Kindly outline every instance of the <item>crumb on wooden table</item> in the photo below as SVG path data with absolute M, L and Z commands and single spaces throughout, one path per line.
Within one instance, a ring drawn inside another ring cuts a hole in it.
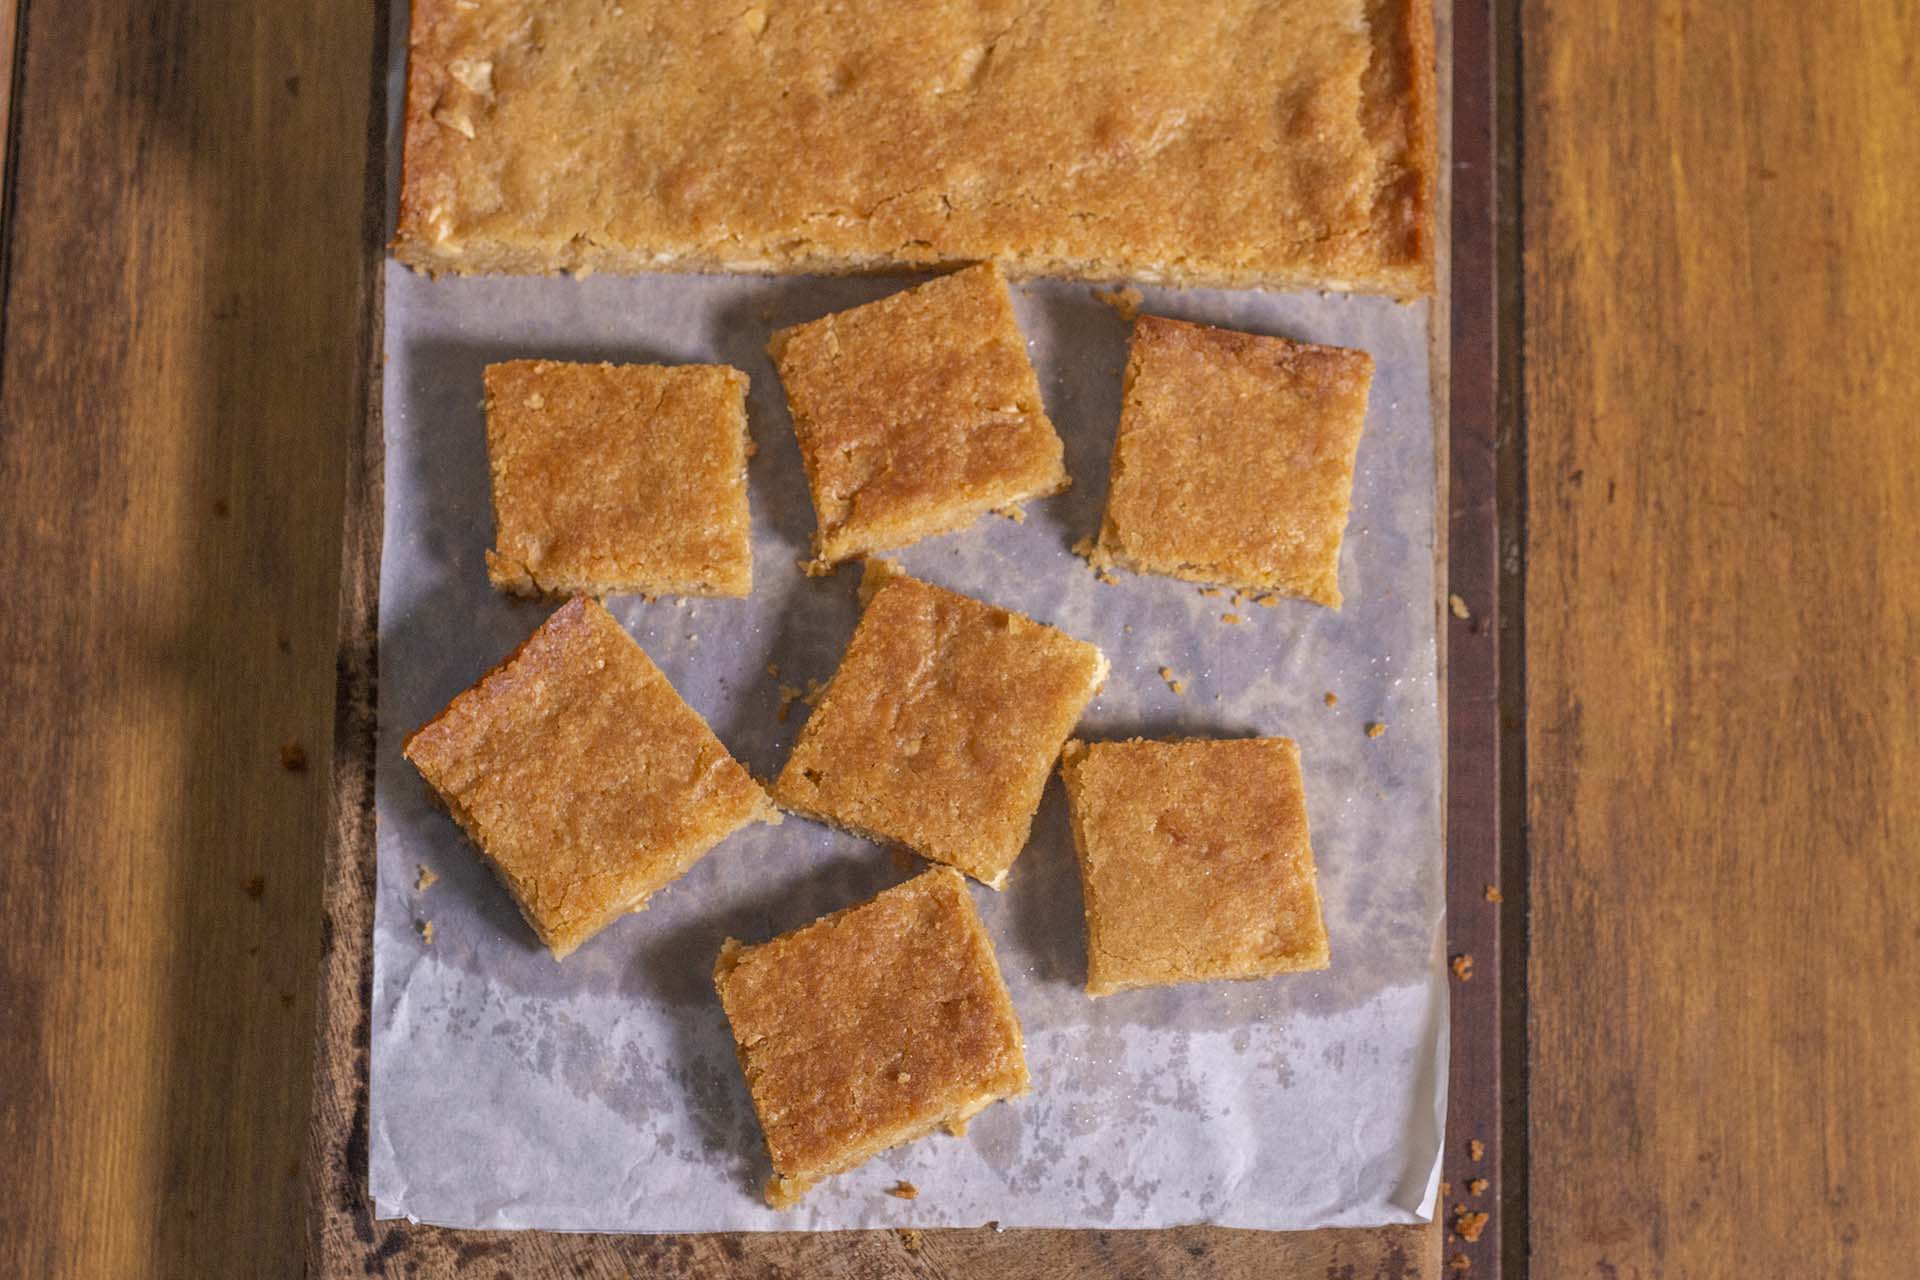
M 1184 696 L 1187 686 L 1185 681 L 1177 677 L 1170 667 L 1162 666 L 1157 670 L 1160 676 L 1176 696 Z
M 257 874 L 245 881 L 243 888 L 248 897 L 256 901 L 260 900 L 264 896 L 265 884 L 264 877 Z
M 887 1194 L 905 1200 L 912 1200 L 917 1199 L 919 1192 L 916 1186 L 912 1183 L 901 1179 L 892 1187 L 888 1189 Z
M 909 1252 L 917 1253 L 921 1246 L 922 1235 L 919 1230 L 912 1228 L 901 1228 L 898 1232 L 902 1243 Z
M 1452 1192 L 1450 1180 L 1442 1180 L 1439 1185 L 1439 1191 L 1441 1199 L 1444 1200 L 1450 1197 Z
M 305 772 L 308 766 L 308 759 L 303 746 L 297 741 L 288 741 L 279 747 L 279 757 L 282 768 L 289 772 Z
M 1450 967 L 1456 979 L 1463 982 L 1471 980 L 1473 973 L 1474 962 L 1471 954 L 1460 954 L 1454 956 L 1450 962 Z
M 1457 594 L 1451 594 L 1449 598 L 1449 607 L 1454 617 L 1463 620 L 1469 620 L 1472 616 L 1466 603 L 1462 597 Z
M 417 892 L 422 892 L 430 888 L 440 877 L 430 868 L 421 863 L 418 868 L 418 873 L 415 886 Z
M 1468 1242 L 1474 1242 L 1479 1239 L 1490 1217 L 1489 1213 L 1482 1211 L 1469 1211 L 1463 1205 L 1455 1208 L 1452 1230 L 1459 1238 Z
M 1455 1272 L 1465 1272 L 1471 1269 L 1471 1259 L 1463 1253 L 1456 1252 L 1449 1261 L 1447 1265 L 1448 1269 Z
M 1376 721 L 1367 724 L 1365 729 L 1366 735 L 1370 738 L 1377 738 L 1383 735 L 1386 731 L 1387 726 L 1384 722 Z
M 1477 1161 L 1483 1158 L 1485 1153 L 1485 1145 L 1480 1139 L 1471 1139 L 1468 1144 L 1468 1155 L 1471 1160 Z
M 1132 323 L 1138 316 L 1143 297 L 1139 289 L 1130 284 L 1110 290 L 1096 288 L 1091 291 L 1095 298 L 1113 309 L 1124 323 Z
M 1498 903 L 1503 902 L 1503 896 L 1501 891 L 1498 886 L 1490 884 L 1485 887 L 1484 894 L 1485 900 L 1491 903 Z
M 1325 705 L 1330 708 L 1337 706 L 1339 700 L 1337 694 L 1331 691 L 1327 691 L 1324 695 L 1323 700 Z
M 1467 1190 L 1470 1195 L 1478 1196 L 1485 1193 L 1489 1185 L 1489 1181 L 1484 1178 L 1469 1179 L 1466 1185 Z

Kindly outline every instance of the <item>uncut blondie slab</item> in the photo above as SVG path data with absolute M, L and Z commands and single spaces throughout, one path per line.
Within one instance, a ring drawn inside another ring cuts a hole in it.
M 1088 558 L 1095 564 L 1299 597 L 1338 609 L 1342 599 L 1338 577 L 1340 548 L 1350 506 L 1355 455 L 1365 419 L 1373 363 L 1363 351 L 1315 345 L 1144 315 L 1134 326 L 1102 528 Z
M 621 915 L 643 909 L 650 895 L 685 871 L 726 836 L 753 822 L 780 820 L 764 792 L 611 615 L 591 599 L 574 599 L 555 612 L 522 646 L 405 742 L 402 751 L 431 785 L 504 883 L 537 935 L 559 960 Z
M 958 872 L 938 867 L 857 905 L 756 947 L 726 940 L 714 977 L 773 1164 L 764 1194 L 772 1207 L 789 1207 L 816 1182 L 942 1126 L 960 1134 L 969 1118 L 994 1101 L 1029 1091 L 1023 1038 L 987 934 Z
M 1224 978 L 1253 978 L 1328 967 L 1329 952 L 1310 841 L 1298 748 L 1291 740 L 1274 738 L 1068 743 L 1061 762 L 1083 887 L 1088 951 L 1087 991 L 1094 997 L 1138 987 Z
M 777 332 L 769 347 L 784 386 L 815 509 L 814 569 L 821 572 L 847 559 L 965 527 L 988 512 L 1068 488 L 1062 444 L 1047 417 L 1002 274 L 993 264 L 980 264 L 862 306 Z
M 776 802 L 795 812 L 953 866 L 998 889 L 1024 845 L 1053 762 L 1082 711 L 1106 678 L 1108 663 L 1097 647 L 1018 614 L 912 579 L 884 562 L 870 561 L 861 585 L 866 605 L 839 669 L 827 685 L 772 790 Z
M 1115 5 L 1101 0 L 966 0 L 695 4 L 671 0 L 413 0 L 400 215 L 394 249 L 401 262 L 426 271 L 541 273 L 559 270 L 844 272 L 998 259 L 1011 273 L 1190 284 L 1348 289 L 1412 297 L 1432 290 L 1436 159 L 1432 13 L 1428 0 L 1224 0 Z
M 521 360 L 486 366 L 484 384 L 496 546 L 485 555 L 490 580 L 502 591 L 527 595 L 615 594 L 745 596 L 752 586 L 746 465 L 751 450 L 745 411 L 747 376 L 732 367 L 589 364 Z

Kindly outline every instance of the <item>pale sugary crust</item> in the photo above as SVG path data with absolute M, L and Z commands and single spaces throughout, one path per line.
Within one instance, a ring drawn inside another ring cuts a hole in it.
M 998 259 L 1010 273 L 1245 287 L 1324 287 L 1415 297 L 1432 291 L 1436 171 L 1432 12 L 1425 0 L 1308 0 L 1115 7 L 1095 0 L 1043 0 L 1025 5 L 751 4 L 729 11 L 665 0 L 414 1 L 397 257 L 426 272 L 729 270 L 847 273 Z
M 1097 647 L 1018 614 L 920 582 L 881 562 L 871 562 L 862 588 L 867 604 L 840 667 L 823 693 L 772 790 L 784 808 L 957 867 L 991 887 L 1000 888 L 1026 840 L 1051 767 L 1078 718 L 1105 678 L 1108 663 Z
M 881 1151 L 945 1127 L 957 1134 L 982 1107 L 1030 1088 L 1021 1031 L 986 932 L 959 874 L 939 867 L 860 904 L 755 947 L 726 940 L 714 976 L 774 1168 L 765 1193 L 774 1208 L 788 1207 L 821 1178 L 856 1166 Z
M 1338 572 L 1341 542 L 1349 513 L 1355 456 L 1364 423 L 1373 365 L 1367 353 L 1145 316 L 1135 325 L 1102 525 L 1088 559 L 1097 567 L 1109 566 L 1258 591 L 1274 591 L 1338 608 L 1342 600 Z
M 1135 740 L 1067 744 L 1062 769 L 1081 874 L 1088 936 L 1087 992 L 1095 997 L 1137 987 L 1226 978 L 1246 979 L 1328 967 L 1329 951 L 1311 846 L 1297 746 L 1287 739 Z
M 404 743 L 403 752 L 440 796 L 514 897 L 530 925 L 559 960 L 622 914 L 642 909 L 651 894 L 677 877 L 726 836 L 753 822 L 780 820 L 764 792 L 604 607 L 578 598 L 561 607 L 527 641 Z
M 992 263 L 964 269 L 863 306 L 778 331 L 769 346 L 784 386 L 818 521 L 813 545 L 816 569 L 965 527 L 987 513 L 1066 489 L 1070 482 L 1063 461 L 1063 446 L 1045 412 L 1003 276 Z

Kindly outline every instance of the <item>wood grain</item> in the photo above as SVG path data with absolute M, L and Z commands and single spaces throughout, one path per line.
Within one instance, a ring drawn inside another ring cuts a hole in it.
M 1920 483 L 1920 263 L 1913 246 L 1920 187 L 1920 11 L 1897 0 L 1705 5 L 1542 0 L 1526 9 L 1523 141 L 1529 553 L 1526 589 L 1532 948 L 1531 1128 L 1533 1273 L 1547 1277 L 1912 1276 L 1920 1244 L 1911 1191 L 1920 1173 Z
M 0 816 L 0 1019 L 0 1272 L 12 1276 L 291 1275 L 300 1267 L 304 1196 L 300 1171 L 332 710 L 342 468 L 360 414 L 349 381 L 364 322 L 360 208 L 372 20 L 363 7 L 238 0 L 146 0 L 82 5 L 41 1 L 26 7 L 16 91 L 0 404 L 0 561 L 9 571 L 0 749 L 9 765 Z M 286 744 L 307 752 L 305 772 L 282 767 Z

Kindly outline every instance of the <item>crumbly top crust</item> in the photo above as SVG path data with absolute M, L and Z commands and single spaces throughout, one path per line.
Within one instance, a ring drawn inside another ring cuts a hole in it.
M 1251 977 L 1327 966 L 1329 954 L 1310 841 L 1298 748 L 1292 741 L 1278 738 L 1069 743 L 1062 759 L 1083 882 L 1088 933 L 1088 992 L 1098 995 L 1132 987 L 1214 978 Z
M 1436 153 L 1432 15 L 1426 0 L 1225 0 L 1205 5 L 1113 5 L 1101 0 L 950 0 L 907 7 L 875 0 L 714 7 L 666 0 L 413 0 L 398 257 L 423 270 L 538 272 L 573 268 L 839 271 L 997 259 L 1017 273 L 1219 284 L 1350 288 L 1412 297 L 1432 290 Z
M 776 332 L 770 347 L 786 393 L 818 517 L 815 554 L 826 565 L 963 526 L 991 509 L 1067 487 L 1062 444 L 1045 413 L 1002 273 L 992 264 L 979 264 L 854 309 Z
M 488 444 L 497 545 L 487 556 L 489 573 L 496 586 L 529 594 L 628 591 L 745 595 L 752 581 L 747 490 L 746 375 L 731 367 L 588 364 L 520 360 L 486 366 L 485 379 Z
M 827 687 L 772 790 L 781 805 L 872 837 L 897 843 L 999 888 L 1024 844 L 1049 771 L 1080 713 L 1104 679 L 1108 665 L 1097 647 L 1015 613 L 914 580 L 882 562 L 870 562 L 863 585 L 869 598 L 841 666 Z
M 440 794 L 498 872 L 544 942 L 562 957 L 619 914 L 638 909 L 646 896 L 727 835 L 750 822 L 773 816 L 765 794 L 606 609 L 589 600 L 574 599 L 555 612 L 519 649 L 407 740 L 402 750 Z
M 959 874 L 939 867 L 854 907 L 755 947 L 727 941 L 714 975 L 777 1175 L 803 1186 L 848 1162 L 972 1110 L 981 1100 L 1025 1092 L 1029 1085 L 1021 1031 L 983 926 Z
M 1354 459 L 1364 422 L 1373 363 L 1366 352 L 1303 343 L 1143 315 L 1134 330 L 1112 465 L 1108 500 L 1095 560 L 1200 581 L 1279 591 L 1338 608 L 1340 546 L 1350 506 Z

